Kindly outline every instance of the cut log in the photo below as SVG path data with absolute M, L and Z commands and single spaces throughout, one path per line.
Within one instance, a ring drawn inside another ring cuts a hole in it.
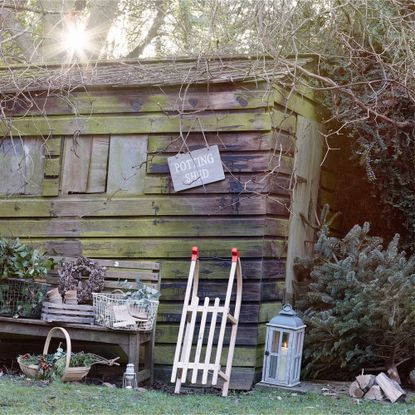
M 364 394 L 365 393 L 361 390 L 357 381 L 353 381 L 355 382 L 352 382 L 349 388 L 349 394 L 351 397 L 358 398 L 362 398 Z
M 364 399 L 371 400 L 378 400 L 380 401 L 384 399 L 384 395 L 379 385 L 373 385 L 364 396 Z
M 402 384 L 398 371 L 396 366 L 395 365 L 389 368 L 388 368 L 387 372 L 387 376 L 391 379 L 395 381 L 400 385 Z
M 376 382 L 381 388 L 386 397 L 393 403 L 399 400 L 405 400 L 406 394 L 397 382 L 389 378 L 385 373 L 382 372 L 376 376 Z
M 360 375 L 356 377 L 356 381 L 358 382 L 360 388 L 365 392 L 367 392 L 375 383 L 375 379 L 377 378 L 373 375 Z

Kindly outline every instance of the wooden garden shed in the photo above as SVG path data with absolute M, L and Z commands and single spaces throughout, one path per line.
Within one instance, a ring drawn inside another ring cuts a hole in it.
M 225 293 L 231 247 L 240 249 L 244 281 L 242 310 L 230 387 L 249 389 L 261 374 L 264 348 L 265 324 L 278 310 L 285 290 L 292 294 L 292 259 L 306 250 L 313 236 L 307 221 L 313 222 L 317 205 L 322 149 L 317 112 L 312 92 L 304 87 L 294 67 L 312 68 L 313 60 L 306 57 L 279 63 L 264 58 L 224 57 L 219 59 L 104 62 L 86 65 L 82 64 L 3 68 L 0 72 L 1 109 L 0 144 L 0 236 L 19 237 L 47 250 L 51 254 L 68 256 L 81 255 L 96 258 L 157 260 L 161 265 L 161 300 L 157 322 L 155 358 L 156 377 L 166 377 L 171 370 L 192 246 L 197 245 L 201 253 L 201 295 L 222 297 Z M 225 180 L 174 193 L 166 159 L 180 152 L 218 144 L 225 173 Z

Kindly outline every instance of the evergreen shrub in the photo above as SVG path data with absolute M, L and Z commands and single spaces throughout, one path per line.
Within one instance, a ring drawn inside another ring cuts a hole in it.
M 415 322 L 415 256 L 408 256 L 398 248 L 399 234 L 395 236 L 385 249 L 380 237 L 369 236 L 369 222 L 361 226 L 355 225 L 344 238 L 330 237 L 327 225 L 320 230 L 313 258 L 296 259 L 296 267 L 302 270 L 309 268 L 309 280 L 308 291 L 296 304 L 297 309 L 301 312 L 307 326 L 304 355 L 305 367 L 305 375 L 314 378 L 348 378 L 352 374 L 358 374 L 362 368 L 373 367 L 396 369 L 400 364 L 414 356 Z

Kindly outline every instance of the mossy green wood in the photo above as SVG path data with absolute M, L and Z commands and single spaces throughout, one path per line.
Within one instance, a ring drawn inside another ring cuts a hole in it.
M 62 96 L 55 94 L 47 96 L 47 92 L 40 93 L 35 96 L 27 97 L 27 101 L 23 102 L 21 106 L 5 112 L 7 116 L 36 115 L 41 107 L 50 115 L 81 114 L 85 115 L 119 113 L 140 113 L 170 111 L 219 110 L 252 109 L 269 107 L 274 104 L 265 86 L 261 88 L 258 84 L 233 85 L 229 84 L 225 86 L 214 86 L 216 85 L 193 87 L 191 86 L 181 93 L 178 88 L 143 88 L 135 89 L 131 88 L 119 89 L 115 92 L 107 90 L 72 91 Z
M 29 220 L 0 220 L 0 234 L 4 236 L 33 238 L 46 237 L 101 237 L 105 238 L 112 237 L 180 237 L 243 236 L 261 236 L 266 235 L 284 237 L 288 236 L 288 219 L 253 217 L 243 217 L 203 218 L 197 217 L 193 219 L 164 217 L 156 218 L 137 218 L 73 219 L 61 218 Z
M 256 172 L 260 173 L 270 171 L 275 171 L 284 174 L 291 174 L 293 163 L 293 159 L 278 153 L 274 154 L 266 153 L 229 153 L 225 152 L 221 154 L 221 158 L 225 171 L 234 173 L 245 172 Z M 167 156 L 149 155 L 147 161 L 147 174 L 162 173 L 167 173 L 169 170 L 167 162 Z
M 179 323 L 182 312 L 183 302 L 169 302 L 165 303 L 161 302 L 159 306 L 158 313 L 158 322 Z M 259 319 L 260 305 L 259 303 L 250 303 L 242 302 L 241 309 L 240 320 L 239 318 L 240 323 L 249 323 L 258 324 Z M 231 302 L 231 309 L 233 305 Z
M 275 300 L 280 299 L 281 296 L 278 291 L 278 286 L 275 281 L 264 282 L 255 280 L 252 280 L 244 282 L 244 302 L 260 302 L 264 296 L 263 288 L 266 286 L 266 298 L 269 300 Z M 225 298 L 227 280 L 214 280 L 204 279 L 200 281 L 198 293 L 199 298 L 208 297 L 213 299 L 217 297 L 223 301 Z M 163 301 L 183 301 L 187 281 L 184 279 L 178 279 L 176 280 L 167 280 L 162 283 L 161 292 Z M 233 293 L 231 300 L 235 301 L 235 296 Z
M 268 172 L 254 172 L 250 173 L 225 173 L 225 179 L 219 182 L 211 183 L 206 187 L 201 186 L 184 191 L 180 194 L 207 194 L 211 193 L 232 194 L 275 194 L 289 196 L 292 183 L 290 175 L 284 175 L 278 171 L 269 176 Z M 152 194 L 156 195 L 165 194 L 175 194 L 170 174 L 163 175 L 147 175 L 144 180 L 144 193 L 149 195 Z
M 46 137 L 48 138 L 44 141 L 45 149 L 45 153 L 46 157 L 60 156 L 61 155 L 62 145 L 62 141 L 61 137 Z
M 263 323 L 269 322 L 281 309 L 283 304 L 281 302 L 277 301 L 272 301 L 274 302 L 265 302 L 261 304 L 260 303 L 259 309 L 258 322 Z
M 270 259 L 257 259 L 243 258 L 243 274 L 244 280 L 260 280 L 264 278 L 273 279 L 283 279 L 285 276 L 285 258 L 279 259 L 274 258 Z M 201 279 L 208 279 L 212 280 L 219 279 L 226 280 L 229 276 L 230 261 L 225 258 L 221 257 L 218 259 L 203 259 L 203 265 L 200 269 L 199 274 Z M 162 281 L 179 278 L 182 279 L 188 279 L 189 266 L 188 261 L 182 259 L 170 260 L 163 259 L 160 271 L 160 277 Z
M 177 344 L 177 335 L 179 328 L 179 324 L 158 323 L 156 327 L 156 334 L 157 342 L 161 344 Z M 258 342 L 258 327 L 254 325 L 246 324 L 239 324 L 238 329 L 236 344 L 246 346 L 256 346 Z M 229 344 L 229 329 L 225 333 L 224 343 L 225 345 Z M 198 323 L 195 327 L 195 332 L 198 333 L 200 326 Z M 215 336 L 218 336 L 219 327 L 215 332 Z M 261 340 L 261 345 L 263 342 Z
M 257 363 L 257 355 L 255 347 L 241 346 L 236 346 L 234 351 L 233 366 L 246 367 L 256 367 Z M 156 364 L 170 364 L 173 362 L 175 349 L 175 344 L 157 344 L 156 349 L 155 347 L 154 362 Z M 221 365 L 226 365 L 228 351 L 228 347 L 223 347 L 221 357 Z M 212 347 L 212 355 L 215 356 L 216 352 L 216 347 Z M 191 353 L 195 354 L 195 347 L 192 347 Z
M 59 192 L 59 189 L 60 181 L 59 177 L 54 177 L 50 178 L 46 176 L 43 180 L 42 185 L 42 196 L 58 196 Z M 0 211 L 2 210 L 1 207 L 1 203 L 2 205 L 3 201 L 0 201 Z
M 46 140 L 42 140 L 44 148 L 43 152 L 45 156 L 44 177 L 42 183 L 42 188 L 41 192 L 42 196 L 58 196 L 59 192 L 61 172 L 62 162 L 61 154 L 62 152 L 62 141 L 61 137 L 55 138 L 49 136 Z
M 257 340 L 258 344 L 265 344 L 266 334 L 267 328 L 266 324 L 259 324 L 258 327 L 258 335 Z
M 243 261 L 244 268 L 243 273 L 244 281 L 261 281 L 261 286 L 262 294 L 264 291 L 264 284 L 275 284 L 273 290 L 277 289 L 280 294 L 283 291 L 284 269 L 285 262 L 284 258 L 278 259 L 259 259 L 245 258 Z M 161 266 L 160 271 L 160 277 L 163 283 L 168 283 L 173 280 L 185 280 L 188 278 L 189 264 L 188 258 L 178 258 L 169 260 L 164 259 L 160 259 Z M 230 261 L 226 258 L 203 259 L 203 266 L 200 270 L 200 276 L 201 280 L 206 281 L 227 280 L 229 273 Z M 116 279 L 119 277 L 122 279 L 133 279 L 130 274 L 129 270 L 121 268 L 123 261 L 114 257 L 121 265 L 113 269 L 107 268 L 107 278 Z M 153 275 L 140 270 L 141 278 L 148 279 Z M 56 272 L 53 272 L 49 279 L 57 278 Z
M 274 214 L 288 215 L 285 206 L 286 200 L 270 198 L 259 196 L 229 195 L 189 196 L 179 195 L 175 197 L 163 196 L 147 196 L 131 198 L 109 198 L 97 196 L 93 197 L 89 196 L 84 197 L 74 196 L 65 199 L 17 198 L 0 200 L 0 217 L 26 217 L 30 218 L 37 217 L 105 217 L 113 216 L 117 217 L 128 216 L 177 216 L 188 215 L 192 216 L 241 215 L 247 214 L 251 215 L 264 214 L 270 209 L 275 209 Z
M 316 112 L 316 107 L 314 103 L 304 96 L 300 95 L 293 90 L 282 89 L 284 88 L 277 86 L 273 89 L 273 96 L 275 104 L 276 104 L 304 117 L 311 120 L 319 120 Z
M 60 158 L 46 158 L 45 163 L 44 175 L 47 176 L 59 176 L 60 174 L 60 166 L 61 168 Z
M 0 124 L 0 134 L 9 134 L 9 127 L 13 133 L 21 136 L 36 135 L 48 136 L 53 135 L 72 135 L 76 133 L 82 135 L 107 134 L 133 134 L 166 133 L 185 131 L 191 130 L 196 131 L 263 131 L 271 131 L 271 117 L 267 111 L 263 110 L 259 112 L 240 112 L 199 114 L 200 124 L 195 121 L 195 115 L 172 115 L 168 116 L 164 114 L 130 115 L 123 115 L 101 116 L 97 115 L 85 116 L 68 116 L 32 117 L 28 116 L 10 119 L 10 124 L 7 128 L 4 124 Z
M 215 257 L 222 256 L 224 252 L 228 252 L 232 247 L 237 246 L 240 253 L 244 258 L 274 257 L 283 258 L 286 254 L 286 244 L 285 240 L 269 239 L 242 239 L 234 238 L 206 239 L 198 237 L 189 239 L 169 238 L 115 238 L 93 238 L 64 240 L 54 239 L 42 240 L 33 238 L 29 241 L 37 247 L 48 250 L 55 249 L 55 255 L 70 256 L 75 248 L 80 251 L 84 256 L 100 258 L 153 258 L 157 259 L 166 258 L 187 258 L 192 247 L 196 245 L 205 256 Z
M 214 133 L 205 133 L 206 141 L 211 145 L 218 145 L 220 151 L 264 151 L 273 150 L 276 139 L 275 135 L 271 132 L 262 133 L 260 132 L 243 132 L 239 133 L 229 132 L 225 132 L 220 134 Z M 149 137 L 148 153 L 157 153 L 162 152 L 167 153 L 176 153 L 180 151 L 186 151 L 186 147 L 183 145 L 183 141 L 179 134 L 153 135 Z M 186 139 L 186 145 L 191 150 L 206 146 L 202 133 L 191 133 Z
M 292 111 L 284 109 L 283 107 L 277 107 L 271 111 L 272 127 L 275 131 L 280 132 L 286 132 L 289 134 L 295 135 L 296 131 L 296 115 Z
M 317 101 L 315 89 L 311 86 L 307 85 L 306 79 L 302 79 L 294 85 L 293 84 L 290 88 L 286 88 L 286 91 L 294 91 L 298 96 L 306 98 L 311 102 L 317 106 L 319 105 Z M 273 86 L 277 88 L 282 88 L 281 86 L 277 85 Z

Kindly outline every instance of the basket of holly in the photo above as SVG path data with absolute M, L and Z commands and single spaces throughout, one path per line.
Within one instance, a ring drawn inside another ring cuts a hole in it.
M 55 379 L 59 379 L 64 382 L 78 381 L 85 377 L 89 372 L 93 364 L 119 365 L 116 361 L 119 357 L 109 360 L 94 354 L 81 352 L 72 354 L 71 341 L 68 331 L 61 327 L 54 327 L 49 332 L 46 339 L 42 355 L 36 355 L 26 354 L 18 356 L 17 361 L 22 372 L 30 378 L 45 379 L 51 380 Z M 66 343 L 66 352 L 59 346 L 56 352 L 52 354 L 48 354 L 51 338 L 56 331 L 61 331 L 65 337 Z

